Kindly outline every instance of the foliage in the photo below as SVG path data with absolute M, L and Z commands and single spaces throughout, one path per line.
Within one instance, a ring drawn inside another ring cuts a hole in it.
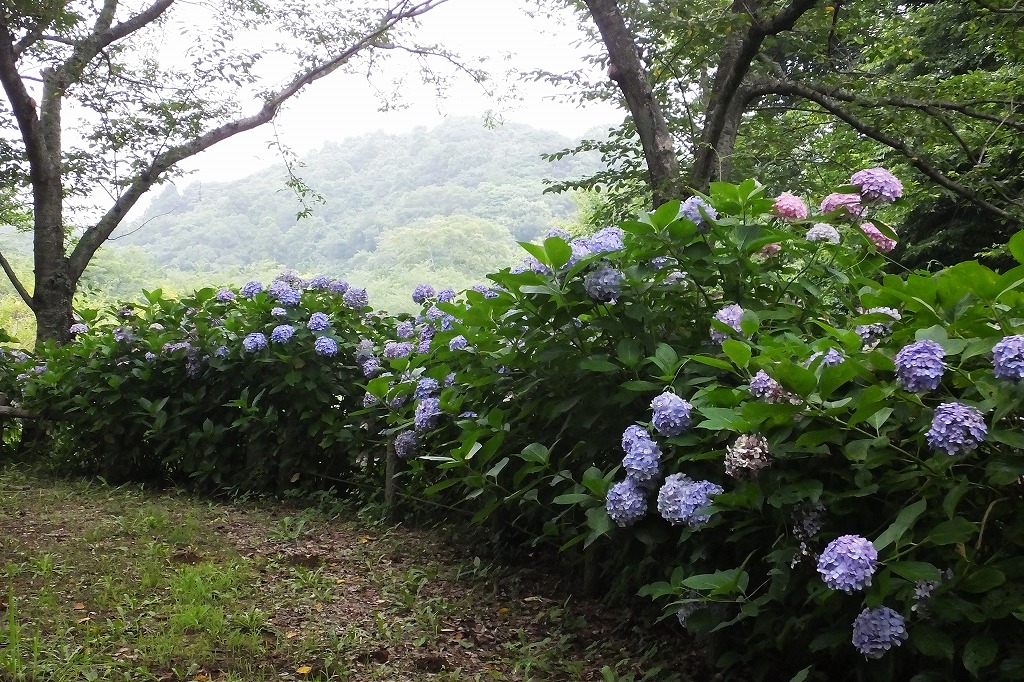
M 507 542 L 560 547 L 567 563 L 581 562 L 585 575 L 622 595 L 638 588 L 703 637 L 728 678 L 937 680 L 967 674 L 986 679 L 1017 679 L 1022 662 L 1021 475 L 1024 340 L 1006 339 L 1024 333 L 1024 263 L 1000 274 L 975 262 L 903 276 L 881 274 L 892 233 L 878 204 L 861 197 L 866 214 L 806 212 L 797 196 L 765 197 L 765 188 L 751 182 L 714 184 L 704 202 L 672 203 L 580 241 L 556 233 L 540 243 L 523 243 L 528 258 L 460 296 L 419 285 L 413 293 L 423 315 L 390 319 L 358 315 L 322 292 L 307 290 L 289 319 L 300 323 L 314 308 L 327 312 L 342 350 L 335 365 L 312 356 L 302 326 L 289 344 L 246 356 L 236 345 L 252 329 L 272 330 L 269 297 L 221 304 L 210 289 L 179 305 L 156 298 L 127 318 L 137 333 L 166 318 L 131 346 L 118 344 L 114 320 L 102 320 L 72 348 L 48 350 L 48 367 L 11 377 L 26 407 L 83 415 L 64 435 L 124 468 L 142 449 L 104 450 L 104 438 L 152 451 L 161 465 L 209 484 L 287 486 L 296 460 L 323 471 L 374 478 L 382 439 L 409 462 L 400 479 L 405 489 L 467 510 Z M 180 351 L 147 364 L 142 352 L 190 336 L 212 358 L 191 381 Z M 1009 242 L 1017 264 L 1024 262 L 1023 232 Z M 211 351 L 222 338 L 232 350 L 222 364 Z M 872 172 L 889 189 L 900 183 L 883 173 Z M 837 244 L 819 224 L 826 219 L 836 228 Z M 876 231 L 859 227 L 869 217 Z

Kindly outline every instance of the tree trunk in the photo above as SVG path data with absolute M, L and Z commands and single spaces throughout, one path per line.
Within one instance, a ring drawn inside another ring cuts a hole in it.
M 681 189 L 678 164 L 673 141 L 663 114 L 648 79 L 632 34 L 627 27 L 615 0 L 586 0 L 586 4 L 600 32 L 609 55 L 609 77 L 616 82 L 624 96 L 642 144 L 648 169 L 648 180 L 655 208 L 679 196 Z

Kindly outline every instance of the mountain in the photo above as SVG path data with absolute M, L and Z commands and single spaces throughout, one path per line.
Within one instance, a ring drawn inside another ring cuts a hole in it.
M 370 257 L 388 231 L 414 226 L 425 237 L 451 220 L 493 242 L 485 250 L 504 256 L 516 240 L 532 240 L 556 224 L 574 219 L 577 210 L 571 196 L 544 194 L 544 179 L 559 180 L 587 175 L 601 167 L 598 156 L 567 158 L 551 164 L 540 156 L 572 145 L 574 141 L 558 134 L 515 123 L 487 129 L 476 119 L 452 119 L 434 128 L 420 128 L 401 134 L 377 133 L 327 145 L 301 159 L 294 173 L 311 192 L 324 198 L 322 203 L 307 200 L 312 215 L 298 219 L 303 208 L 284 169 L 265 170 L 238 181 L 222 183 L 192 183 L 181 189 L 169 184 L 154 199 L 141 219 L 121 227 L 113 246 L 134 246 L 171 270 L 220 273 L 234 272 L 270 262 L 304 273 L 343 275 L 352 268 L 362 271 L 380 259 Z M 476 253 L 468 260 L 489 267 L 494 264 Z M 458 272 L 458 257 L 444 269 Z M 459 241 L 449 242 L 444 248 L 462 248 Z M 473 271 L 467 275 L 477 278 L 485 273 Z M 429 268 L 436 259 L 419 264 Z

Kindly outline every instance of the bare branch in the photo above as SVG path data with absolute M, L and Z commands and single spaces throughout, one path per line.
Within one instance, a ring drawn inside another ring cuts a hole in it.
M 0 265 L 10 281 L 19 295 L 29 308 L 30 310 L 34 310 L 34 305 L 32 297 L 27 291 L 17 276 L 12 267 L 1 251 L 0 254 Z
M 97 48 L 100 49 L 137 31 L 151 23 L 161 16 L 164 12 L 172 6 L 175 0 L 159 0 L 148 8 L 133 17 L 106 30 L 97 37 Z

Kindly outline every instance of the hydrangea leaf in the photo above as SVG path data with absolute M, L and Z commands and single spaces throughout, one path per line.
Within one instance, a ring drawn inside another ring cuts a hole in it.
M 885 564 L 889 570 L 903 578 L 912 582 L 923 581 L 939 581 L 941 578 L 941 571 L 936 567 L 930 563 L 917 561 L 898 561 Z
M 552 237 L 545 240 L 543 245 L 547 260 L 550 265 L 555 268 L 560 268 L 570 261 L 572 254 L 572 248 L 562 239 L 558 237 Z
M 977 524 L 958 516 L 937 525 L 926 535 L 926 539 L 937 545 L 948 545 L 960 543 L 965 543 L 973 538 L 978 531 Z
M 910 630 L 910 641 L 916 649 L 926 656 L 951 661 L 954 655 L 955 646 L 951 637 L 940 630 L 924 623 L 916 623 Z
M 1024 230 L 1022 230 L 1013 235 L 1009 241 L 1008 246 L 1010 251 L 1013 256 L 1019 263 L 1024 264 Z
M 1001 585 L 1006 582 L 1006 575 L 1001 571 L 992 567 L 984 567 L 973 573 L 963 580 L 958 586 L 960 590 L 970 593 L 983 593 Z
M 737 367 L 743 368 L 747 367 L 752 356 L 752 351 L 748 345 L 735 339 L 725 339 L 722 344 L 723 351 Z
M 982 669 L 990 665 L 995 661 L 998 650 L 998 643 L 990 636 L 986 634 L 976 634 L 966 644 L 962 658 L 964 666 L 973 676 L 978 677 Z

